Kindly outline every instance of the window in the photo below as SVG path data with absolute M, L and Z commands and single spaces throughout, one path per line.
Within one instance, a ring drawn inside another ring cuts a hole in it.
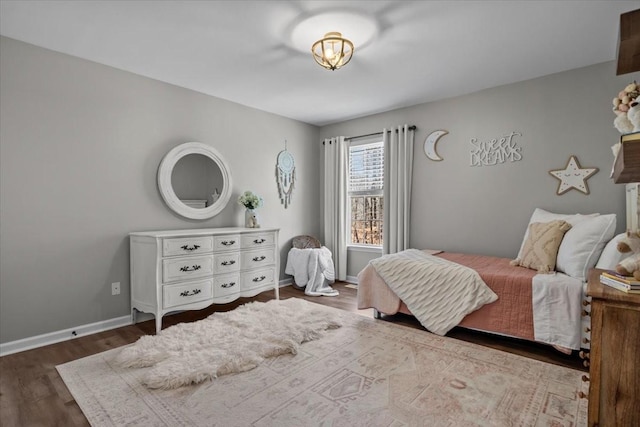
M 383 227 L 383 194 L 384 172 L 384 149 L 383 141 L 349 146 L 349 167 L 348 196 L 350 204 L 350 237 L 349 244 L 382 246 Z

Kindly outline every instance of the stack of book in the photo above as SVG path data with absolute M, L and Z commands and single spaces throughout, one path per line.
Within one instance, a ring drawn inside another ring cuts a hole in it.
M 640 294 L 640 281 L 636 280 L 633 276 L 625 276 L 618 273 L 614 271 L 603 271 L 600 276 L 600 282 L 604 285 L 614 288 L 627 293 L 631 293 Z

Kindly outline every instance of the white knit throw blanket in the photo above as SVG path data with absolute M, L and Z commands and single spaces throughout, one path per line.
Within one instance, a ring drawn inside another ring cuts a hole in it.
M 383 256 L 371 261 L 372 266 L 388 285 L 408 307 L 411 312 L 427 330 L 439 335 L 444 335 L 455 326 L 468 314 L 489 303 L 496 301 L 498 297 L 484 282 L 475 270 L 412 248 L 398 253 Z

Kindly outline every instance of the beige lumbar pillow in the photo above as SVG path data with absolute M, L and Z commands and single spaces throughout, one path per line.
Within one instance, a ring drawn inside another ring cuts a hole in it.
M 565 233 L 571 228 L 570 224 L 563 220 L 554 220 L 554 221 L 543 223 L 537 222 L 529 225 L 528 236 L 524 244 L 522 252 L 522 257 L 511 261 L 511 264 L 537 270 L 540 273 L 548 273 L 554 271 L 556 263 L 557 253 Z

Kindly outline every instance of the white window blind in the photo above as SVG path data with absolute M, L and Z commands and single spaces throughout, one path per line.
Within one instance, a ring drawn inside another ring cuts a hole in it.
M 349 164 L 349 193 L 356 194 L 381 194 L 383 188 L 384 174 L 384 147 L 382 142 L 369 144 L 359 145 L 350 147 Z

